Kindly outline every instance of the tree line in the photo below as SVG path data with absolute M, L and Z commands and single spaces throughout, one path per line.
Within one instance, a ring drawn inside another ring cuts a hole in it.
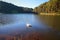
M 33 9 L 32 8 L 24 7 L 19 7 L 13 4 L 2 1 L 0 1 L 0 13 L 32 13 Z
M 60 0 L 49 0 L 49 1 L 42 4 L 37 7 L 34 7 L 36 8 L 32 11 L 39 13 L 60 13 Z

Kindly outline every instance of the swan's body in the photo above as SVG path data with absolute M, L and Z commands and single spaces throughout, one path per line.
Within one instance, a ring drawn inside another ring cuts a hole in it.
M 30 24 L 26 24 L 27 27 L 32 27 L 32 25 Z

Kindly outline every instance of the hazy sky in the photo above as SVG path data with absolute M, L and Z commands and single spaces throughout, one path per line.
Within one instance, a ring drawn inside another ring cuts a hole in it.
M 14 4 L 18 6 L 29 7 L 29 8 L 33 8 L 39 5 L 44 2 L 49 1 L 47 0 L 1 0 L 4 1 Z

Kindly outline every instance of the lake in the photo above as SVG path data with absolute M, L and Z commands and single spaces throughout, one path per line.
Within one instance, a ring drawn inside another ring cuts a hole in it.
M 35 14 L 31 13 L 32 14 L 25 13 L 27 14 L 20 13 L 22 14 L 16 13 L 18 14 L 0 14 L 0 36 L 3 35 L 3 36 L 7 36 L 8 37 L 7 35 L 14 36 L 21 36 L 22 35 L 24 40 L 25 36 L 30 35 L 30 34 L 34 34 L 34 36 L 38 37 L 38 36 L 43 36 L 43 35 L 48 33 L 51 32 L 51 28 L 48 27 L 48 26 L 43 23 L 42 22 L 39 17 Z M 33 26 L 31 27 L 30 28 L 25 25 L 27 24 L 31 24 Z M 28 40 L 30 38 L 26 39 Z M 37 34 L 35 34 L 36 32 Z M 35 35 L 39 35 L 37 36 Z M 33 35 L 31 35 L 31 36 L 32 36 Z

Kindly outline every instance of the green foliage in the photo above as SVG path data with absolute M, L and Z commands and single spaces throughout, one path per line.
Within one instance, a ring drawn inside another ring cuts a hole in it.
M 42 4 L 38 7 L 34 9 L 36 11 L 34 12 L 41 13 L 39 12 L 46 13 L 51 13 L 60 12 L 59 9 L 60 11 L 60 0 L 51 0 Z
M 5 2 L 1 1 L 0 2 L 0 13 L 32 13 L 33 8 L 32 10 L 32 8 L 20 7 L 17 6 L 10 3 Z

